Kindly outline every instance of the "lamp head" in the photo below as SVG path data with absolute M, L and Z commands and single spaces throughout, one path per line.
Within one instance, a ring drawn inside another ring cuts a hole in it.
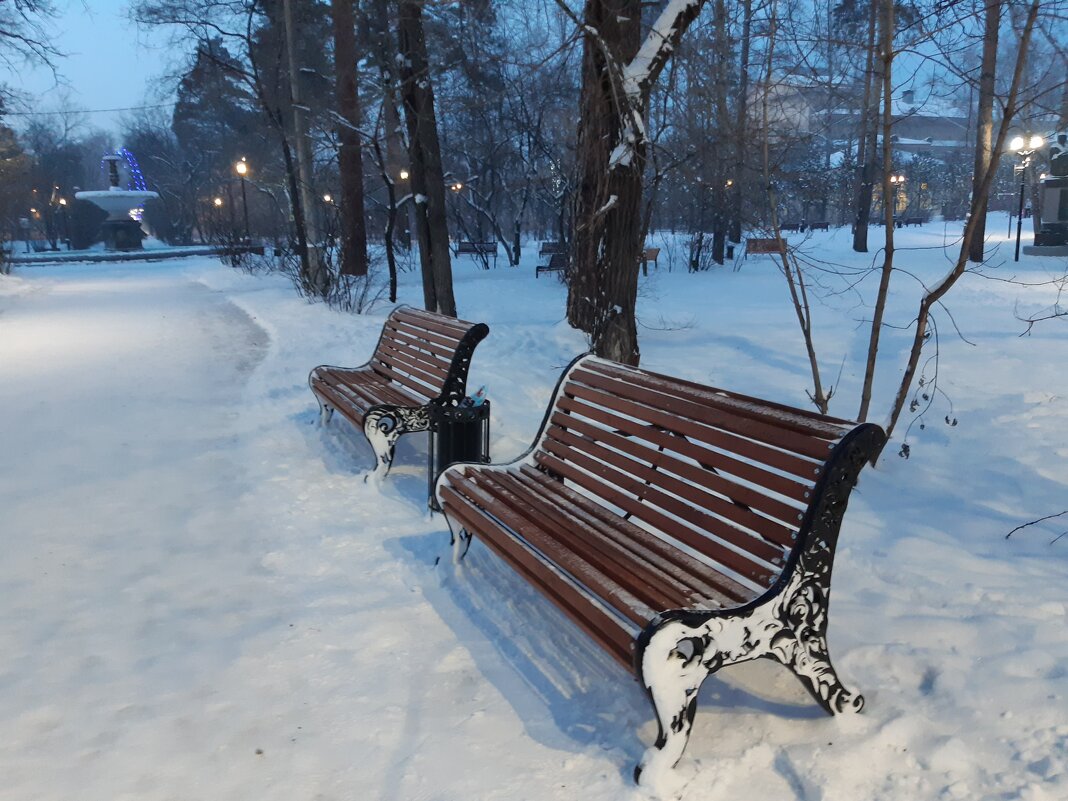
M 220 197 L 215 197 L 213 200 L 213 205 L 216 207 L 221 207 L 223 204 L 223 199 Z
M 236 162 L 235 166 L 235 170 L 238 175 L 242 177 L 246 175 L 248 171 L 248 167 L 247 163 L 243 157 L 240 161 Z
M 1010 150 L 1018 153 L 1024 149 L 1025 141 L 1022 136 L 1015 136 L 1010 140 L 1009 145 Z
M 1040 135 L 1032 135 L 1029 140 L 1028 145 L 1030 150 L 1037 150 L 1041 148 L 1045 143 L 1045 139 Z
M 410 176 L 409 171 L 405 169 L 401 169 L 399 173 L 400 180 L 408 180 Z

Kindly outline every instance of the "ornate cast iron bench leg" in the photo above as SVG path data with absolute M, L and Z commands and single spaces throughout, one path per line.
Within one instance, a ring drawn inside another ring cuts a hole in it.
M 865 703 L 862 696 L 847 689 L 838 678 L 828 655 L 826 637 L 830 571 L 811 570 L 812 559 L 818 560 L 819 550 L 806 552 L 783 590 L 756 607 L 723 613 L 683 611 L 665 613 L 652 621 L 639 637 L 637 654 L 641 681 L 648 691 L 661 729 L 655 745 L 647 751 L 636 771 L 636 778 L 645 770 L 661 771 L 675 766 L 686 747 L 695 713 L 698 691 L 705 678 L 723 667 L 762 658 L 772 658 L 790 669 L 828 713 L 859 712 Z
M 429 430 L 429 415 L 426 407 L 375 406 L 374 407 L 366 413 L 363 424 L 364 432 L 376 455 L 376 466 L 372 474 L 377 481 L 383 478 L 389 473 L 394 457 L 395 445 L 400 436 L 404 434 Z

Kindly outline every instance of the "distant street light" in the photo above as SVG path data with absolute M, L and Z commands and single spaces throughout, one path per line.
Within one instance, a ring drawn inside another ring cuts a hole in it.
M 323 201 L 328 204 L 331 204 L 333 201 L 332 195 L 328 193 L 323 195 Z
M 410 175 L 409 171 L 405 169 L 401 169 L 399 173 L 400 179 L 405 181 L 409 179 Z
M 893 201 L 894 205 L 893 210 L 894 216 L 896 217 L 900 203 L 900 195 L 906 181 L 906 177 L 902 174 L 890 175 L 890 182 L 894 188 L 894 196 Z
M 245 239 L 246 243 L 250 243 L 251 239 L 250 234 L 249 218 L 245 180 L 249 168 L 245 157 L 242 157 L 239 161 L 235 163 L 234 168 L 240 179 L 243 211 L 245 227 Z
M 220 197 L 215 197 L 213 200 L 213 205 L 217 208 L 223 207 L 223 199 Z
M 464 187 L 463 182 L 455 182 L 451 187 L 452 191 L 459 193 Z
M 1045 141 L 1042 135 L 1029 134 L 1017 135 L 1009 142 L 1009 149 L 1015 153 L 1020 160 L 1018 170 L 1020 174 L 1020 190 L 1017 220 L 1017 230 L 1014 261 L 1019 262 L 1021 237 L 1022 233 L 1022 220 L 1027 169 L 1031 163 L 1031 157 L 1035 151 L 1044 146 Z

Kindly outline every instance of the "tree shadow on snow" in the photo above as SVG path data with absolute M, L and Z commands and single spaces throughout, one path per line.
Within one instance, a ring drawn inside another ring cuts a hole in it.
M 425 597 L 468 650 L 482 675 L 494 684 L 511 705 L 530 736 L 543 745 L 568 752 L 596 746 L 611 753 L 626 782 L 648 744 L 655 739 L 657 729 L 650 702 L 633 673 L 620 666 L 552 604 L 523 581 L 509 566 L 476 540 L 458 569 L 452 563 L 447 529 L 442 518 L 441 531 L 428 535 L 401 537 L 383 543 L 393 555 L 410 563 L 425 576 L 422 587 Z M 723 677 L 713 676 L 704 685 L 699 703 L 698 726 L 704 717 L 714 729 L 723 723 L 719 716 L 750 710 L 790 719 L 822 718 L 824 714 L 797 685 L 796 703 L 760 696 L 730 682 L 729 670 Z M 702 739 L 700 731 L 695 729 L 695 741 Z

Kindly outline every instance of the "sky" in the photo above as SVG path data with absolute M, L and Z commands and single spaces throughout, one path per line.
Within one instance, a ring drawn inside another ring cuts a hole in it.
M 50 111 L 66 105 L 76 109 L 91 110 L 125 108 L 171 100 L 169 93 L 161 97 L 161 77 L 172 63 L 184 56 L 169 47 L 164 32 L 140 30 L 128 19 L 127 10 L 132 0 L 56 0 L 57 18 L 50 24 L 58 49 L 67 55 L 57 61 L 60 86 L 48 68 L 28 69 L 15 76 L 0 70 L 0 80 L 34 99 L 28 111 Z M 87 122 L 91 127 L 118 130 L 125 112 L 87 114 Z

